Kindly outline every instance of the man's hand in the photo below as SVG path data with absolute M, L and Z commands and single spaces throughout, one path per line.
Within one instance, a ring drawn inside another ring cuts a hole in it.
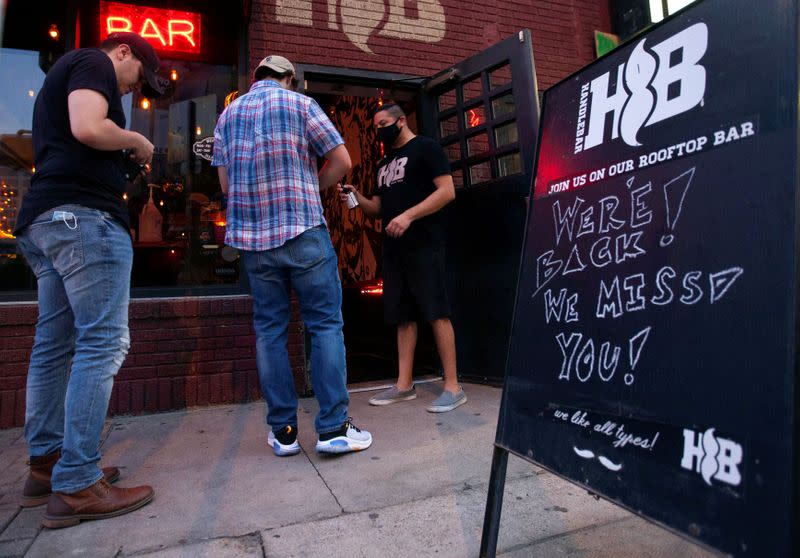
M 412 223 L 412 220 L 405 211 L 390 221 L 385 230 L 388 235 L 394 238 L 398 238 L 403 235 Z
M 336 186 L 339 193 L 340 200 L 346 203 L 348 199 L 348 192 L 351 191 L 355 194 L 358 200 L 359 194 L 356 188 L 352 185 L 347 184 L 343 185 L 340 181 Z
M 154 145 L 149 140 L 139 133 L 133 132 L 136 136 L 136 142 L 131 150 L 131 158 L 140 165 L 151 164 L 154 150 Z

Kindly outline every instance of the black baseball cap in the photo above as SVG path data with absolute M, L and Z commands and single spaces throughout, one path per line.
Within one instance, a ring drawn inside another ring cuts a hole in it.
M 156 98 L 162 96 L 169 83 L 166 78 L 157 75 L 160 65 L 160 61 L 154 49 L 146 40 L 136 33 L 130 32 L 116 32 L 108 35 L 107 40 L 112 40 L 122 44 L 128 45 L 136 58 L 142 62 L 146 82 L 142 88 L 142 93 L 149 98 Z

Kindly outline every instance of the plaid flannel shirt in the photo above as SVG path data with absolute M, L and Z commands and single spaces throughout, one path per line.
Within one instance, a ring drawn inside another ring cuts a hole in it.
M 325 223 L 319 191 L 317 172 L 317 159 L 344 142 L 327 116 L 313 99 L 284 89 L 274 80 L 262 80 L 253 84 L 248 93 L 238 98 L 225 109 L 216 125 L 212 165 L 226 167 L 229 181 L 225 241 L 227 245 L 244 250 L 259 251 L 275 248 L 315 226 Z

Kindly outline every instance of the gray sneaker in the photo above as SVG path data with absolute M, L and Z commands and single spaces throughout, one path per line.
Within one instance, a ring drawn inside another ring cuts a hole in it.
M 400 391 L 396 385 L 376 395 L 369 399 L 369 404 L 377 406 L 381 406 L 403 401 L 415 399 L 417 396 L 414 385 L 410 390 Z
M 462 388 L 459 388 L 459 391 L 455 394 L 446 390 L 425 409 L 429 412 L 437 413 L 450 411 L 467 402 L 467 398 Z

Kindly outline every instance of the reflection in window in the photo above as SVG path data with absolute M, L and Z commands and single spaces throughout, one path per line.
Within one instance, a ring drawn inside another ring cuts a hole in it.
M 514 120 L 513 122 L 494 128 L 495 139 L 495 143 L 498 148 L 516 143 L 518 140 L 518 132 L 516 123 Z
M 453 115 L 440 121 L 440 137 L 444 138 L 458 132 L 458 126 L 457 115 Z
M 488 133 L 481 133 L 467 138 L 467 156 L 469 157 L 483 153 L 489 152 L 489 148 Z
M 440 112 L 456 106 L 456 94 L 454 89 L 445 92 L 440 95 L 438 99 L 438 108 Z
M 498 173 L 499 177 L 504 177 L 516 174 L 522 173 L 522 165 L 519 151 L 511 154 L 498 158 Z
M 485 115 L 483 105 L 479 105 L 474 107 L 467 109 L 464 113 L 465 128 L 471 128 L 479 126 L 485 122 Z
M 494 119 L 496 119 L 507 114 L 513 113 L 515 109 L 513 95 L 510 93 L 494 99 L 493 98 L 491 103 L 492 107 L 492 114 Z
M 448 159 L 451 163 L 455 162 L 459 162 L 461 158 L 460 142 L 457 142 L 443 146 Z
M 452 175 L 455 189 L 459 189 L 464 187 L 463 173 L 463 169 L 452 170 Z
M 470 182 L 472 186 L 491 180 L 491 165 L 489 161 L 483 162 L 470 166 L 469 170 L 470 176 Z
M 479 74 L 477 77 L 467 82 L 463 83 L 463 98 L 464 102 L 472 100 L 481 96 L 482 92 L 481 76 Z
M 507 84 L 511 83 L 512 76 L 511 72 L 511 68 L 509 64 L 506 64 L 489 72 L 489 77 L 490 87 L 494 89 Z
M 235 73 L 232 67 L 174 61 L 166 61 L 169 67 L 177 69 L 178 80 L 170 97 L 153 100 L 147 108 L 134 98 L 130 128 L 143 134 L 153 142 L 155 150 L 151 172 L 128 186 L 128 200 L 135 254 L 132 281 L 133 287 L 199 285 L 239 283 L 238 252 L 224 245 L 226 221 L 224 203 L 215 168 L 210 165 L 216 121 L 235 82 Z M 162 226 L 154 233 L 149 224 L 155 207 Z
M 0 83 L 4 84 L 3 94 L 0 98 L 0 285 L 2 290 L 20 290 L 33 288 L 34 280 L 22 257 L 17 255 L 16 240 L 12 234 L 16 224 L 16 219 L 23 198 L 29 188 L 33 169 L 33 146 L 31 133 L 33 108 L 45 76 L 39 64 L 40 52 L 3 48 L 0 51 Z

